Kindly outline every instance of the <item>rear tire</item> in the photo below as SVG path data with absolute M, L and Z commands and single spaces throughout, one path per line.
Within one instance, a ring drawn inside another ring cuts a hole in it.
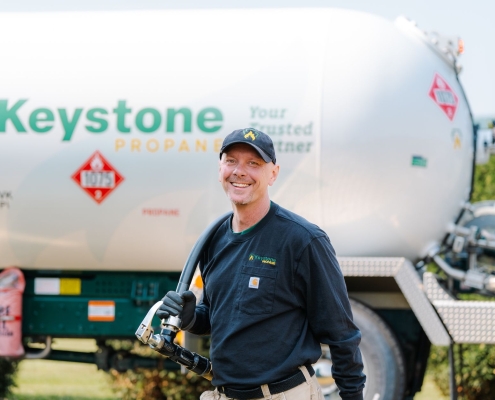
M 361 331 L 362 335 L 362 340 L 360 346 L 363 357 L 367 378 L 365 392 L 365 400 L 398 400 L 403 399 L 405 386 L 405 370 L 403 356 L 397 340 L 393 332 L 375 312 L 369 308 L 358 302 L 351 300 L 351 304 L 355 322 Z

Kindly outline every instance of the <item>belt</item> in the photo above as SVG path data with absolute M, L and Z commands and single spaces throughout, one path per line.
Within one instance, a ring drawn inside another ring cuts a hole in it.
M 224 394 L 229 398 L 244 400 L 265 398 L 264 397 L 262 390 L 260 386 L 255 388 L 242 390 L 240 389 L 235 389 L 224 386 L 220 386 L 216 388 L 220 393 Z M 268 384 L 268 387 L 271 394 L 277 394 L 291 389 L 301 384 L 306 381 L 303 373 L 299 370 L 298 372 L 286 379 L 276 382 Z M 306 367 L 311 377 L 315 372 L 311 365 L 307 366 Z

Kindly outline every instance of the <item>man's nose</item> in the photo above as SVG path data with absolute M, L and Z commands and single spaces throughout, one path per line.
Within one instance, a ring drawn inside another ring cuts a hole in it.
M 238 163 L 235 168 L 233 172 L 235 175 L 240 176 L 245 175 L 245 171 L 244 166 L 240 163 Z

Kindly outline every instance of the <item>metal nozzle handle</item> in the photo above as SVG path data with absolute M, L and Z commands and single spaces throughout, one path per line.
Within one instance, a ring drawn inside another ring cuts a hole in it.
M 142 343 L 147 344 L 150 337 L 153 333 L 153 329 L 151 325 L 153 317 L 158 309 L 163 303 L 161 300 L 156 303 L 153 306 L 148 312 L 135 333 L 136 336 Z

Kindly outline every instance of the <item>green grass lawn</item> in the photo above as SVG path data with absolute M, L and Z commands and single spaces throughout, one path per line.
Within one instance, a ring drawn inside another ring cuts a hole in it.
M 98 371 L 95 365 L 89 364 L 43 360 L 23 360 L 20 365 L 16 380 L 17 388 L 14 389 L 15 400 L 116 400 L 120 399 L 111 390 L 111 379 L 107 372 Z M 58 350 L 89 351 L 96 351 L 96 345 L 94 340 L 71 340 L 66 339 L 54 341 L 53 348 Z M 432 379 L 427 376 L 422 391 L 415 396 L 415 400 L 448 400 L 448 397 L 442 396 Z
M 119 398 L 112 392 L 110 376 L 106 372 L 98 371 L 96 365 L 79 363 L 44 360 L 24 360 L 20 364 L 16 380 L 17 388 L 14 389 L 15 399 L 22 400 L 116 400 Z M 56 340 L 53 345 L 54 349 L 63 350 L 86 351 L 96 351 L 96 345 L 94 340 Z
M 442 394 L 431 377 L 427 375 L 423 384 L 422 391 L 416 394 L 414 398 L 416 400 L 449 400 L 450 397 L 447 397 Z

